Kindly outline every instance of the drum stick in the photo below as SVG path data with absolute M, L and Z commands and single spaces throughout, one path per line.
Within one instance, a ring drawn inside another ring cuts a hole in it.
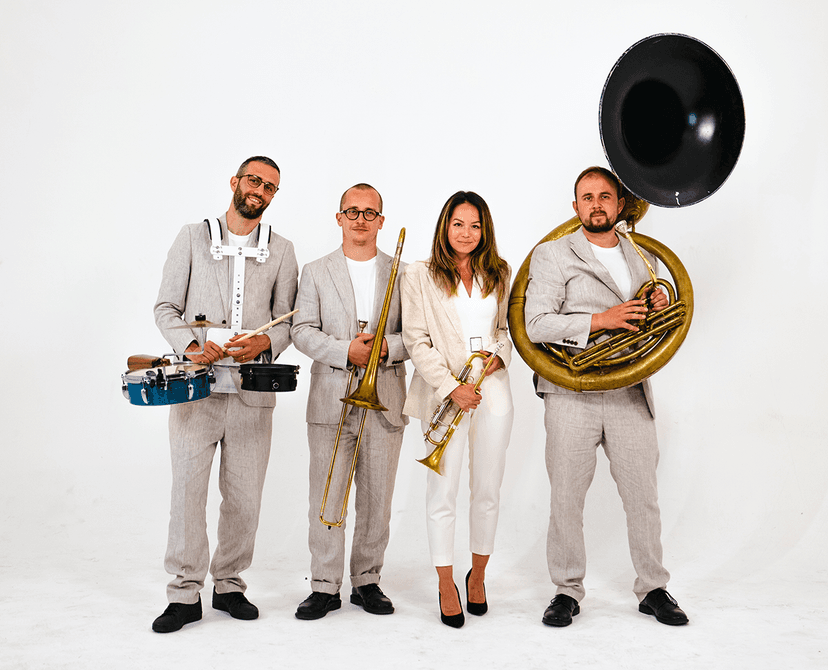
M 262 333 L 295 314 L 300 310 L 296 309 L 275 319 L 261 327 L 251 332 L 244 335 L 231 344 L 234 345 L 241 341 L 252 337 Z M 228 353 L 226 348 L 222 348 L 223 353 Z

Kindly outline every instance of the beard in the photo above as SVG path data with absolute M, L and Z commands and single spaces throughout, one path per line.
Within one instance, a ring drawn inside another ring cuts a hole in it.
M 250 220 L 256 219 L 261 216 L 263 212 L 266 208 L 267 204 L 263 202 L 259 207 L 253 207 L 247 203 L 245 194 L 242 192 L 240 184 L 239 184 L 234 192 L 233 203 L 236 210 L 243 218 Z
M 583 227 L 590 232 L 595 233 L 600 233 L 607 232 L 613 229 L 615 224 L 615 218 L 608 216 L 606 213 L 596 212 L 585 218 L 588 220 L 582 222 Z M 596 221 L 593 220 L 593 216 L 596 216 Z

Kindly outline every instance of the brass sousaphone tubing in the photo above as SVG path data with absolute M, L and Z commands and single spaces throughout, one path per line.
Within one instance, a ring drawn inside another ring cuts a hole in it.
M 745 116 L 741 93 L 730 68 L 716 52 L 695 38 L 677 34 L 657 34 L 637 42 L 619 58 L 606 80 L 599 108 L 599 131 L 607 160 L 625 188 L 625 207 L 619 217 L 633 229 L 652 203 L 661 207 L 685 207 L 707 198 L 722 186 L 735 166 L 744 140 Z M 558 345 L 531 343 L 525 329 L 525 295 L 532 252 L 527 257 L 514 279 L 509 306 L 509 327 L 516 348 L 529 367 L 553 384 L 575 391 L 606 391 L 635 385 L 658 371 L 671 359 L 686 337 L 693 314 L 693 286 L 683 264 L 669 248 L 651 237 L 627 232 L 628 239 L 660 260 L 674 278 L 674 289 L 664 280 L 654 279 L 639 289 L 639 298 L 657 284 L 666 290 L 671 305 L 661 312 L 648 314 L 639 326 L 641 332 L 616 334 L 574 356 Z M 575 216 L 553 230 L 537 244 L 554 240 L 576 231 L 581 224 Z M 592 340 L 608 336 L 603 332 L 591 334 Z

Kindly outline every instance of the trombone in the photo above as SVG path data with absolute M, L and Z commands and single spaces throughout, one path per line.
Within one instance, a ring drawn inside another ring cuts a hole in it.
M 429 426 L 424 435 L 425 440 L 436 447 L 426 458 L 416 460 L 440 475 L 442 475 L 440 463 L 446 448 L 453 435 L 466 413 L 459 406 L 449 395 L 434 411 Z M 490 354 L 479 351 L 472 353 L 460 373 L 456 378 L 460 384 L 465 384 L 471 372 L 474 359 L 490 357 L 473 388 L 477 392 L 503 343 L 499 341 Z
M 367 410 L 388 411 L 378 398 L 376 389 L 377 383 L 377 373 L 383 340 L 391 304 L 393 290 L 399 266 L 405 235 L 405 228 L 401 228 L 380 316 L 363 378 L 353 393 L 350 393 L 350 388 L 357 371 L 355 365 L 352 368 L 346 389 L 346 397 L 340 399 L 343 404 L 320 510 L 320 521 L 328 527 L 341 527 L 344 522 L 350 491 L 354 477 Z M 325 515 L 327 499 L 332 481 L 339 443 L 348 405 L 352 405 L 362 409 L 357 437 L 340 514 L 338 520 L 326 520 Z M 365 322 L 360 322 L 360 333 L 365 328 Z

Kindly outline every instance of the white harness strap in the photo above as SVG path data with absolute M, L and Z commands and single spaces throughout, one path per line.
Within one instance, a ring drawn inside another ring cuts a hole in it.
M 225 255 L 234 257 L 233 270 L 231 306 L 232 310 L 231 319 L 231 328 L 235 330 L 241 329 L 244 292 L 245 258 L 254 256 L 259 263 L 265 263 L 269 255 L 268 243 L 270 236 L 270 225 L 266 223 L 259 223 L 257 247 L 239 247 L 221 246 L 222 236 L 219 219 L 208 220 L 211 240 L 210 252 L 215 260 L 222 260 Z

